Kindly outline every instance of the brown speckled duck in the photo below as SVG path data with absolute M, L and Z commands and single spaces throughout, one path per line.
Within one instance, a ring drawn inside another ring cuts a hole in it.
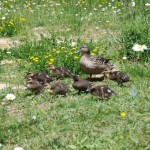
M 51 76 L 58 78 L 63 77 L 71 77 L 75 74 L 73 73 L 68 69 L 64 67 L 55 67 L 52 63 L 49 67 L 49 68 L 51 72 Z
M 114 91 L 107 86 L 105 85 L 101 85 L 93 87 L 90 89 L 90 93 L 94 96 L 98 96 L 103 99 L 107 99 L 116 94 Z
M 85 73 L 90 75 L 90 80 L 93 74 L 100 74 L 104 73 L 104 78 L 105 80 L 106 76 L 105 72 L 108 71 L 112 70 L 113 69 L 113 65 L 111 65 L 109 61 L 110 59 L 101 58 L 98 56 L 90 56 L 90 52 L 89 48 L 85 45 L 81 46 L 79 50 L 82 54 L 82 56 L 80 60 L 80 66 L 81 68 Z
M 42 72 L 37 73 L 39 72 L 34 73 L 32 72 L 28 72 L 26 76 L 25 75 L 26 80 L 31 79 L 37 81 L 39 81 L 41 83 L 48 83 L 53 81 L 54 79 L 47 74 Z
M 60 82 L 57 82 L 55 83 L 51 86 L 51 87 L 49 91 L 51 94 L 58 95 L 56 94 L 60 95 L 64 95 L 64 97 L 67 93 L 68 92 L 68 88 L 64 83 Z
M 128 75 L 120 71 L 112 71 L 114 72 L 110 72 L 109 75 L 109 79 L 114 81 L 118 83 L 118 85 L 123 86 L 123 83 L 131 81 L 130 80 L 130 79 Z
M 73 78 L 74 81 L 72 85 L 73 88 L 79 91 L 79 94 L 81 91 L 88 92 L 90 88 L 92 85 L 88 80 L 85 80 L 78 77 L 80 76 L 74 75 Z
M 27 81 L 26 88 L 32 92 L 34 94 L 38 94 L 40 92 L 42 92 L 40 91 L 44 88 L 44 84 L 41 83 L 41 82 L 34 80 L 30 79 Z

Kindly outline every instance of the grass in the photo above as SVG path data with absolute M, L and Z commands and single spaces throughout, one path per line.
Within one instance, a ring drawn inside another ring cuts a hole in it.
M 146 26 L 149 21 L 149 7 L 142 6 L 140 1 L 137 2 L 135 7 L 131 7 L 130 1 L 127 8 L 123 5 L 116 1 L 112 2 L 110 7 L 109 1 L 93 2 L 90 0 L 86 1 L 72 1 L 62 4 L 62 1 L 40 1 L 34 5 L 34 0 L 29 3 L 16 1 L 14 2 L 2 2 L 3 13 L 0 13 L 2 20 L 0 30 L 1 36 L 16 38 L 21 41 L 20 45 L 7 49 L 7 47 L 0 51 L 0 60 L 10 60 L 0 66 L 0 83 L 6 83 L 13 86 L 1 90 L 0 91 L 0 141 L 2 150 L 14 149 L 15 146 L 20 146 L 29 150 L 39 149 L 46 150 L 57 149 L 66 150 L 92 150 L 105 149 L 126 150 L 130 149 L 135 150 L 146 150 L 150 149 L 150 111 L 149 106 L 150 92 L 149 52 L 145 53 L 141 57 L 142 61 L 133 61 L 123 60 L 122 56 L 125 52 L 130 50 L 136 39 L 140 42 L 141 37 L 142 44 L 146 44 L 149 49 L 150 34 L 142 32 L 145 27 L 139 19 L 146 20 Z M 50 95 L 46 89 L 37 95 L 26 96 L 30 92 L 21 88 L 13 89 L 14 86 L 25 85 L 24 77 L 27 71 L 44 71 L 50 74 L 48 67 L 49 63 L 53 63 L 57 66 L 61 65 L 67 67 L 74 72 L 84 78 L 87 76 L 80 70 L 79 61 L 81 55 L 73 52 L 84 44 L 88 45 L 92 51 L 92 55 L 98 55 L 111 58 L 113 63 L 121 70 L 127 73 L 130 77 L 132 81 L 128 83 L 123 87 L 119 87 L 115 82 L 109 80 L 100 82 L 93 82 L 93 84 L 106 84 L 118 94 L 107 101 L 103 101 L 89 94 L 84 94 L 78 95 L 72 87 L 71 83 L 72 79 L 65 79 L 61 81 L 67 84 L 70 90 L 66 97 Z M 141 36 L 138 38 L 133 36 L 131 42 L 128 37 L 132 27 L 132 21 L 140 24 L 135 28 L 134 36 L 138 32 Z M 17 98 L 13 101 L 8 101 L 4 98 L 8 93 L 13 93 Z M 131 92 L 135 90 L 136 95 L 132 97 Z M 123 111 L 127 115 L 124 117 L 120 116 Z M 122 39 L 129 41 L 127 45 Z M 14 9 L 10 9 L 12 4 Z M 125 9 L 129 9 L 127 14 Z M 7 23 L 7 27 L 2 25 Z M 16 9 L 16 13 L 12 12 Z M 7 17 L 3 20 L 2 17 Z M 149 24 L 147 29 L 149 31 Z

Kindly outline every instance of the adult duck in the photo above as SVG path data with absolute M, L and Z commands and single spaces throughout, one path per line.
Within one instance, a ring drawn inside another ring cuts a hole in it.
M 83 53 L 82 54 L 82 56 L 79 63 L 80 63 L 81 70 L 85 72 L 85 73 L 90 75 L 90 80 L 93 74 L 102 74 L 103 72 L 104 76 L 104 79 L 106 79 L 106 72 L 111 70 L 113 69 L 113 65 L 109 62 L 111 60 L 109 59 L 101 58 L 98 56 L 90 56 L 90 51 L 88 47 L 89 46 L 84 45 L 80 47 L 79 52 Z

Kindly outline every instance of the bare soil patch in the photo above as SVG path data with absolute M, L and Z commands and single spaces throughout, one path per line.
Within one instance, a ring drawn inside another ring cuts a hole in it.
M 12 85 L 5 83 L 0 83 L 0 90 L 7 88 L 10 88 L 15 90 L 18 89 L 26 89 L 25 86 L 21 85 Z
M 14 47 L 20 44 L 20 41 L 19 40 L 15 40 L 11 38 L 0 38 L 0 49 L 8 49 L 12 47 Z

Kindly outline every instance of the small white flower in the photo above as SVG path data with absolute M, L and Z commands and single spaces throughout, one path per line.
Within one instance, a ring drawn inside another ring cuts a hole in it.
M 135 2 L 133 0 L 131 3 L 132 8 L 133 7 L 135 6 Z
M 5 20 L 6 18 L 7 17 L 2 17 L 2 20 Z
M 96 30 L 99 30 L 99 27 L 95 27 Z
M 144 52 L 144 50 L 147 50 L 147 46 L 145 45 L 141 45 L 137 43 L 131 48 L 135 51 L 139 51 Z
M 71 46 L 73 47 L 77 45 L 77 43 L 75 42 L 71 42 Z
M 107 8 L 102 8 L 102 11 L 105 11 L 106 9 Z
M 24 150 L 23 147 L 15 147 L 14 150 Z
M 91 14 L 93 13 L 89 13 L 89 16 L 93 15 Z
M 10 93 L 8 94 L 7 94 L 5 98 L 8 100 L 12 100 L 13 101 L 16 97 L 14 94 Z
M 33 120 L 36 120 L 36 116 L 34 114 L 32 117 Z
M 57 39 L 56 38 L 57 44 L 63 43 L 65 41 Z
M 150 7 L 150 4 L 148 3 L 145 4 L 146 7 Z
M 1 149 L 2 145 L 0 142 L 0 147 Z
M 11 54 L 11 52 L 9 51 L 5 52 L 8 54 Z
M 125 60 L 128 58 L 125 56 L 124 55 L 122 59 Z

